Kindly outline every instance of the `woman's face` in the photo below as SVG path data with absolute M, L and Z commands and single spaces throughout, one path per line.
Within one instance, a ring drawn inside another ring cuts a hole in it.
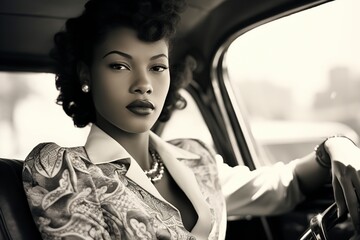
M 141 133 L 150 130 L 158 118 L 162 110 L 169 87 L 170 81 L 168 54 L 168 46 L 167 41 L 161 40 L 154 42 L 144 42 L 138 39 L 134 30 L 127 28 L 116 28 L 108 34 L 103 42 L 95 48 L 93 61 L 90 70 L 90 85 L 97 115 L 97 124 L 110 124 L 128 133 Z

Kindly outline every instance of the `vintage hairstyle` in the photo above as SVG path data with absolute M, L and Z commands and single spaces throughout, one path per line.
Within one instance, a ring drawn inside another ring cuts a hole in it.
M 66 23 L 65 30 L 58 33 L 54 36 L 55 46 L 51 52 L 51 56 L 55 59 L 57 64 L 56 71 L 56 87 L 60 92 L 56 102 L 62 106 L 67 115 L 71 116 L 76 127 L 82 127 L 94 122 L 96 117 L 94 104 L 91 95 L 82 92 L 80 80 L 77 73 L 77 63 L 83 62 L 90 66 L 94 47 L 102 41 L 107 33 L 116 27 L 130 27 L 136 31 L 140 40 L 151 42 L 164 39 L 170 42 L 176 30 L 176 26 L 180 19 L 179 13 L 184 9 L 185 4 L 183 0 L 91 0 L 86 3 L 84 12 L 78 17 L 69 19 Z M 169 119 L 171 110 L 178 106 L 182 106 L 186 105 L 185 100 L 179 95 L 178 90 L 182 85 L 182 81 L 181 74 L 171 70 L 171 76 L 170 87 L 159 121 L 165 121 Z

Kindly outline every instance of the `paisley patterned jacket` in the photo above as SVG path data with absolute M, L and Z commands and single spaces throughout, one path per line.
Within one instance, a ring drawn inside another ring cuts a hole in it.
M 84 147 L 65 148 L 52 143 L 43 143 L 36 146 L 25 160 L 23 172 L 23 183 L 33 217 L 44 239 L 188 239 L 224 239 L 227 215 L 252 215 L 280 213 L 289 210 L 302 199 L 296 180 L 293 176 L 293 166 L 281 164 L 272 167 L 251 171 L 243 166 L 231 168 L 225 164 L 207 147 L 201 142 L 191 139 L 182 139 L 166 142 L 151 132 L 150 141 L 162 158 L 167 169 L 175 181 L 188 197 L 198 215 L 197 223 L 190 232 L 184 228 L 179 211 L 162 197 L 133 158 L 114 140 L 100 129 L 93 125 L 87 141 Z

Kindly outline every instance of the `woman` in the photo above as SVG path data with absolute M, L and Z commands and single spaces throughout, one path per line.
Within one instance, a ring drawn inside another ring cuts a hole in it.
M 56 35 L 54 55 L 58 63 L 56 84 L 60 92 L 58 102 L 78 127 L 92 125 L 87 141 L 83 147 L 65 148 L 52 143 L 42 143 L 35 147 L 25 161 L 23 173 L 24 186 L 34 219 L 44 239 L 224 239 L 227 215 L 265 215 L 282 213 L 291 209 L 304 198 L 304 194 L 315 190 L 327 180 L 332 166 L 333 181 L 340 214 L 349 210 L 355 226 L 359 226 L 356 192 L 360 192 L 359 181 L 360 164 L 356 161 L 360 156 L 360 151 L 349 139 L 340 137 L 331 138 L 321 144 L 316 152 L 317 160 L 314 153 L 285 165 L 280 163 L 252 171 L 242 166 L 230 168 L 200 141 L 185 139 L 167 143 L 150 131 L 157 120 L 168 120 L 171 109 L 183 100 L 176 92 L 181 85 L 181 78 L 170 76 L 169 47 L 183 5 L 182 1 L 140 0 L 89 0 L 81 16 L 67 21 L 66 29 Z

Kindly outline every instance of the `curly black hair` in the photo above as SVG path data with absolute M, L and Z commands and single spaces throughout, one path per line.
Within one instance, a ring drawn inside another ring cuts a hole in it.
M 166 38 L 170 43 L 175 33 L 177 25 L 180 19 L 180 13 L 185 9 L 185 0 L 91 0 L 85 4 L 85 9 L 81 15 L 75 18 L 68 19 L 64 30 L 55 34 L 54 40 L 55 45 L 51 52 L 51 56 L 56 60 L 56 87 L 60 92 L 57 98 L 57 103 L 62 106 L 66 114 L 72 118 L 75 126 L 82 127 L 95 122 L 96 118 L 95 109 L 91 94 L 87 94 L 81 91 L 81 84 L 77 72 L 77 63 L 83 62 L 90 66 L 94 49 L 100 42 L 104 40 L 106 34 L 114 28 L 119 27 L 130 27 L 136 31 L 139 39 L 144 41 L 151 42 Z M 177 91 L 182 87 L 182 80 L 178 67 L 177 71 L 172 71 L 174 67 L 170 64 L 172 68 L 170 72 L 171 76 L 170 87 L 159 121 L 167 121 L 173 109 L 183 107 L 187 104 Z

